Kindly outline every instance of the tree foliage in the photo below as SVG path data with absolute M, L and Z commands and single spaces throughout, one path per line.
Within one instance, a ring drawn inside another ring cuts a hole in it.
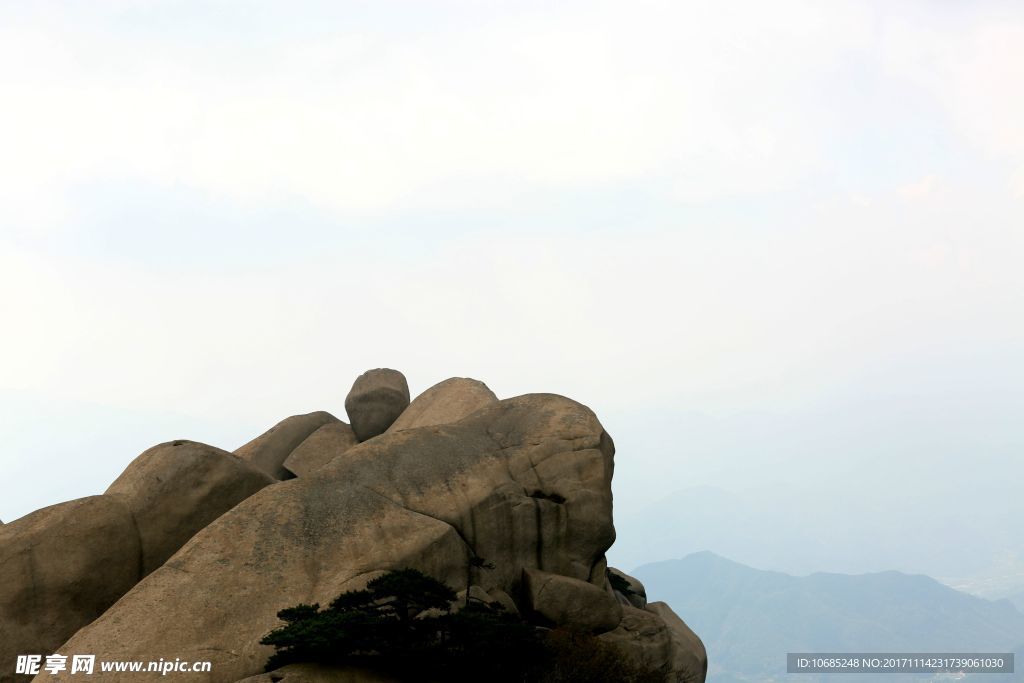
M 316 605 L 300 605 L 282 610 L 277 615 L 285 623 L 260 641 L 276 648 L 267 665 L 267 671 L 295 662 L 367 665 L 401 675 L 414 673 L 417 681 L 443 675 L 448 680 L 522 681 L 531 665 L 543 657 L 543 645 L 535 629 L 504 613 L 500 606 L 473 603 L 457 612 L 450 609 L 457 596 L 448 586 L 414 569 L 403 569 L 387 573 L 369 582 L 364 590 L 340 594 L 325 610 Z
M 613 589 L 625 596 L 634 595 L 638 594 L 633 589 L 630 583 L 627 579 L 620 575 L 609 571 L 607 573 L 607 577 Z
M 260 641 L 277 649 L 265 667 L 269 671 L 291 663 L 310 662 L 323 664 L 365 666 L 384 671 L 404 680 L 429 681 L 492 681 L 499 683 L 641 683 L 661 679 L 648 677 L 625 662 L 615 648 L 591 636 L 537 628 L 507 613 L 498 603 L 469 602 L 457 611 L 451 611 L 457 596 L 448 586 L 416 570 L 405 569 L 388 572 L 369 582 L 364 590 L 344 592 L 323 609 L 317 604 L 301 604 L 277 612 L 283 623 Z

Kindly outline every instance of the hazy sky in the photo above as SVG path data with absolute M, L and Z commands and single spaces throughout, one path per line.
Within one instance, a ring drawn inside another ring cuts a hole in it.
M 1015 2 L 398 2 L 108 1 L 87 2 L 0 2 L 0 517 L 6 521 L 54 502 L 100 492 L 145 446 L 187 437 L 232 449 L 287 415 L 324 408 L 344 418 L 343 397 L 359 371 L 385 365 L 405 372 L 415 393 L 448 376 L 476 376 L 504 397 L 532 391 L 561 392 L 594 408 L 618 445 L 616 495 L 621 510 L 689 486 L 748 487 L 845 481 L 884 460 L 941 488 L 971 470 L 1003 481 L 1024 478 L 1024 6 Z M 927 467 L 933 449 L 943 452 L 944 469 Z

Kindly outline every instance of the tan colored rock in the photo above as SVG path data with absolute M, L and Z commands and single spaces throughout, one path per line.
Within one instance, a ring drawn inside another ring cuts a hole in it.
M 445 380 L 431 387 L 415 398 L 387 430 L 391 432 L 418 427 L 453 423 L 482 408 L 497 402 L 497 397 L 484 383 L 473 379 L 456 377 Z
M 538 570 L 524 569 L 525 582 L 524 591 L 530 612 L 539 617 L 548 625 L 591 633 L 602 633 L 618 627 L 622 617 L 622 607 L 610 592 L 585 581 Z
M 295 476 L 308 476 L 337 456 L 359 443 L 354 432 L 349 425 L 341 421 L 324 424 L 303 441 L 284 461 L 283 467 Z
M 401 372 L 386 368 L 367 370 L 356 379 L 345 400 L 345 407 L 353 430 L 360 441 L 364 441 L 384 433 L 410 404 L 410 396 L 407 380 Z
M 629 604 L 640 609 L 646 608 L 647 602 L 647 597 L 645 588 L 639 580 L 617 569 L 609 567 L 608 573 L 617 576 L 628 584 L 630 590 L 622 594 L 616 590 L 616 594 L 618 595 Z
M 146 660 L 162 657 L 212 661 L 214 673 L 189 680 L 220 683 L 259 674 L 273 649 L 257 641 L 278 624 L 276 611 L 301 602 L 327 604 L 342 591 L 360 588 L 383 570 L 413 567 L 454 587 L 466 586 L 469 557 L 483 557 L 496 567 L 471 571 L 468 581 L 518 596 L 524 569 L 539 569 L 586 582 L 599 569 L 600 585 L 592 588 L 605 599 L 604 553 L 614 539 L 611 512 L 612 443 L 591 410 L 567 398 L 544 394 L 522 396 L 497 403 L 453 424 L 388 433 L 358 445 L 310 475 L 264 488 L 214 521 L 93 623 L 80 630 L 63 649 L 93 653 L 105 659 Z M 164 679 L 144 672 L 132 677 L 140 683 Z M 65 672 L 37 681 L 75 680 Z M 97 672 L 95 680 L 117 680 Z
M 305 439 L 325 424 L 340 420 L 324 410 L 311 413 L 292 416 L 283 420 L 263 434 L 234 451 L 235 454 L 276 479 L 288 479 L 292 477 L 291 473 L 282 466 L 284 462 L 294 449 L 300 445 Z
M 366 669 L 350 667 L 334 667 L 312 664 L 292 664 L 270 672 L 242 679 L 236 683 L 400 683 L 397 679 Z
M 464 576 L 468 552 L 458 534 L 450 525 L 400 507 L 366 488 L 332 486 L 312 478 L 299 478 L 264 488 L 199 533 L 173 557 L 93 623 L 78 632 L 63 649 L 101 654 L 111 659 L 152 659 L 162 657 L 212 661 L 212 673 L 192 676 L 193 680 L 219 683 L 260 673 L 273 649 L 258 643 L 261 637 L 278 625 L 276 611 L 303 601 L 327 604 L 342 591 L 361 588 L 383 568 L 414 566 L 439 577 Z M 163 680 L 159 674 L 140 673 L 132 678 L 141 682 Z M 95 674 L 94 680 L 118 681 L 116 675 Z M 63 674 L 38 680 L 63 680 Z
M 121 500 L 106 496 L 92 496 L 44 508 L 0 527 L 0 682 L 7 683 L 26 678 L 14 675 L 16 656 L 20 654 L 52 654 L 81 627 L 93 621 L 141 579 L 141 548 L 130 510 Z
M 706 650 L 701 640 L 665 602 L 652 602 L 647 605 L 646 610 L 659 616 L 670 630 L 672 646 L 671 672 L 676 675 L 675 681 L 679 683 L 703 683 L 706 677 L 708 662 Z
M 235 505 L 276 480 L 235 455 L 214 447 L 191 441 L 178 440 L 154 446 L 139 455 L 109 487 L 105 494 L 122 499 L 134 515 L 142 545 L 142 576 L 146 575 L 158 567 L 196 533 Z

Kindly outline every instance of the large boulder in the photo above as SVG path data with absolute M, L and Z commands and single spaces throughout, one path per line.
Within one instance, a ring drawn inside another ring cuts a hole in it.
M 707 652 L 701 640 L 665 602 L 651 602 L 646 607 L 647 611 L 658 615 L 669 629 L 672 643 L 672 656 L 670 670 L 677 675 L 675 680 L 681 683 L 703 683 L 706 677 L 708 665 Z
M 601 640 L 614 645 L 635 666 L 643 670 L 656 671 L 663 675 L 667 683 L 705 683 L 707 660 L 703 645 L 695 635 L 690 639 L 675 630 L 678 625 L 668 623 L 655 606 L 654 610 L 623 606 L 622 620 L 616 629 L 598 636 Z M 651 603 L 651 605 L 662 605 L 665 603 Z M 673 613 L 672 617 L 682 623 Z
M 212 661 L 212 673 L 190 676 L 190 680 L 224 683 L 259 674 L 272 650 L 258 641 L 278 623 L 276 611 L 301 602 L 326 604 L 344 590 L 360 588 L 384 570 L 412 567 L 456 587 L 476 584 L 489 593 L 494 587 L 512 596 L 521 595 L 523 569 L 538 569 L 592 584 L 607 596 L 604 553 L 614 540 L 611 498 L 613 444 L 590 409 L 565 398 L 541 393 L 501 401 L 452 424 L 389 433 L 356 446 L 310 475 L 264 488 L 214 521 L 95 621 L 76 633 L 63 650 L 92 653 L 103 659 L 148 660 L 160 657 Z M 475 569 L 469 561 L 479 556 L 495 564 L 494 569 Z M 66 672 L 38 677 L 37 681 L 75 680 Z M 162 681 L 158 673 L 139 673 L 132 681 Z M 95 679 L 113 681 L 115 675 L 96 673 Z
M 623 616 L 617 628 L 598 637 L 602 640 L 616 646 L 625 658 L 638 668 L 649 671 L 658 671 L 666 675 L 667 681 L 669 671 L 672 658 L 672 646 L 671 635 L 667 626 L 659 616 L 650 612 L 630 606 L 623 606 Z
M 484 383 L 474 379 L 454 377 L 443 381 L 431 387 L 414 399 L 389 428 L 388 432 L 419 427 L 453 423 L 482 408 L 497 402 L 497 397 Z
M 584 632 L 599 633 L 610 631 L 618 626 L 622 617 L 622 607 L 610 592 L 598 586 L 578 579 L 533 569 L 524 569 L 525 593 L 530 611 L 548 625 Z
M 0 682 L 7 683 L 26 678 L 14 675 L 16 656 L 20 654 L 51 655 L 80 628 L 93 621 L 141 579 L 141 548 L 131 511 L 122 500 L 107 496 L 93 496 L 44 508 L 0 527 Z
M 105 494 L 122 499 L 134 515 L 142 545 L 142 576 L 158 567 L 198 531 L 243 500 L 276 480 L 235 455 L 214 447 L 191 441 L 178 440 L 154 446 L 139 455 L 109 487 Z
M 350 426 L 343 422 L 337 421 L 324 424 L 309 436 L 289 454 L 282 466 L 295 476 L 307 476 L 329 462 L 333 458 L 345 452 L 358 443 L 358 439 Z
M 308 437 L 325 424 L 340 420 L 324 410 L 311 413 L 292 416 L 280 422 L 266 432 L 236 450 L 235 454 L 276 479 L 289 479 L 293 476 L 283 465 L 288 456 Z
M 345 400 L 345 408 L 354 431 L 360 441 L 364 441 L 384 433 L 410 404 L 410 393 L 406 379 L 402 373 L 392 369 L 383 368 L 366 371 L 356 379 Z

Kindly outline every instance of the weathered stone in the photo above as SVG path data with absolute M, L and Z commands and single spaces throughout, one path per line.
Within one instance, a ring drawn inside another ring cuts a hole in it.
M 92 496 L 44 508 L 0 527 L 0 682 L 7 683 L 26 678 L 14 675 L 16 656 L 20 654 L 52 654 L 80 628 L 96 618 L 141 579 L 141 547 L 131 512 L 122 500 L 108 496 Z
M 367 371 L 360 375 L 355 381 L 345 400 L 345 408 L 354 431 L 360 441 L 364 441 L 384 433 L 410 404 L 410 394 L 406 379 L 402 373 L 392 369 L 382 368 Z
M 525 585 L 524 590 L 530 611 L 548 625 L 593 633 L 607 632 L 617 627 L 622 617 L 622 607 L 608 591 L 585 581 L 538 570 L 524 569 Z
M 340 420 L 324 410 L 311 413 L 293 416 L 283 420 L 263 434 L 237 449 L 235 454 L 276 479 L 290 479 L 293 475 L 282 466 L 284 462 L 295 448 L 299 446 L 305 439 L 325 424 Z
M 154 446 L 139 455 L 109 487 L 105 494 L 122 499 L 134 515 L 142 545 L 142 575 L 146 575 L 158 567 L 196 533 L 240 502 L 276 480 L 236 456 L 218 448 L 191 441 L 178 440 Z
M 590 409 L 555 395 L 527 395 L 496 403 L 454 424 L 406 430 L 383 435 L 355 447 L 310 475 L 264 488 L 214 521 L 93 623 L 80 630 L 63 649 L 93 653 L 105 659 L 146 660 L 161 656 L 213 661 L 213 674 L 190 678 L 207 683 L 220 683 L 259 674 L 273 649 L 258 640 L 278 624 L 277 610 L 301 602 L 327 604 L 342 591 L 360 588 L 383 570 L 413 567 L 454 587 L 470 582 L 519 596 L 524 569 L 539 569 L 574 579 L 577 590 L 600 568 L 600 586 L 592 586 L 596 600 L 615 601 L 605 589 L 604 553 L 615 538 L 611 518 L 612 443 Z M 495 569 L 468 569 L 471 556 L 494 562 Z M 164 680 L 157 674 L 140 673 L 132 678 L 140 683 Z M 74 681 L 67 671 L 38 681 Z M 117 680 L 97 673 L 97 680 Z
M 683 624 L 684 631 L 677 631 L 677 626 L 667 622 L 660 612 L 662 603 L 650 603 L 647 610 L 624 605 L 622 620 L 617 628 L 597 637 L 616 646 L 633 665 L 644 670 L 656 671 L 664 675 L 667 683 L 704 683 L 707 665 L 706 653 L 698 638 Z M 682 623 L 673 613 L 671 617 Z
M 622 606 L 622 618 L 618 626 L 613 630 L 597 636 L 602 640 L 615 645 L 632 664 L 641 669 L 661 672 L 666 675 L 666 680 L 676 680 L 668 678 L 672 656 L 672 644 L 670 630 L 658 615 L 630 606 Z
M 299 444 L 284 461 L 283 467 L 296 476 L 308 476 L 334 458 L 357 444 L 358 440 L 350 426 L 344 422 L 338 421 L 324 424 Z
M 456 377 L 445 380 L 431 387 L 414 399 L 389 428 L 388 431 L 396 431 L 418 427 L 453 423 L 482 408 L 497 402 L 497 397 L 484 383 L 473 379 Z
M 271 672 L 250 677 L 237 681 L 237 683 L 400 683 L 397 679 L 367 669 L 351 667 L 334 667 L 312 664 L 293 664 L 275 670 Z
M 674 681 L 681 683 L 703 683 L 706 677 L 708 662 L 706 650 L 701 640 L 665 602 L 652 602 L 647 605 L 646 610 L 659 616 L 669 629 L 672 642 L 670 672 L 675 675 Z
M 609 567 L 608 573 L 617 576 L 628 584 L 628 590 L 624 592 L 616 591 L 617 595 L 633 606 L 643 610 L 647 604 L 647 598 L 646 591 L 642 583 L 637 579 L 617 569 Z

